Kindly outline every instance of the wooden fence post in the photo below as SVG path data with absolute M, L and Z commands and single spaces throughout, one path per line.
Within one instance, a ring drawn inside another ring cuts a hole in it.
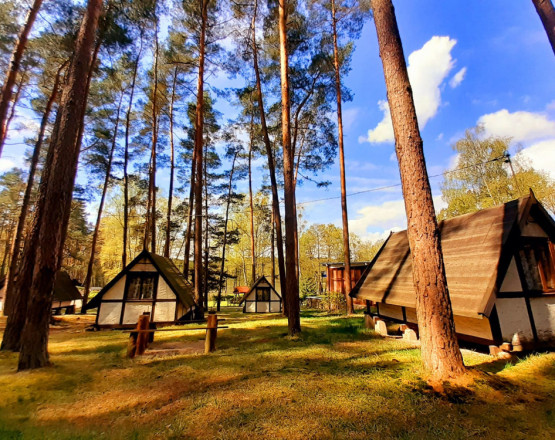
M 149 335 L 147 332 L 140 332 L 140 330 L 149 330 L 150 318 L 150 314 L 144 314 L 139 316 L 137 328 L 139 331 L 137 338 L 136 355 L 143 355 L 148 345 Z
M 217 314 L 209 314 L 207 317 L 207 326 L 205 344 L 205 354 L 215 351 L 216 345 L 217 329 L 218 323 Z

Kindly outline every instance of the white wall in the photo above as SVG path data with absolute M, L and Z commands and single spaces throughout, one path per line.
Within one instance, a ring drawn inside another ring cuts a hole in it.
M 174 293 L 168 285 L 162 276 L 159 276 L 158 280 L 157 299 L 176 299 L 176 295 Z
M 102 299 L 123 299 L 125 288 L 126 278 L 125 274 L 122 278 L 117 281 L 115 285 L 110 288 L 104 295 Z
M 533 314 L 535 324 L 538 338 L 541 341 L 549 341 L 555 339 L 555 296 L 549 295 L 550 296 L 545 296 L 530 298 L 530 303 Z
M 526 303 L 524 298 L 498 298 L 495 303 L 498 315 L 502 336 L 504 340 L 510 342 L 515 333 L 519 333 L 522 342 L 529 341 L 533 341 L 533 335 L 527 310 Z
M 514 256 L 512 258 L 510 264 L 502 284 L 499 292 L 519 292 L 523 291 Z
M 163 322 L 174 321 L 175 319 L 176 302 L 157 302 L 155 308 L 153 319 L 152 317 L 153 322 Z
M 122 303 L 114 302 L 101 302 L 98 312 L 98 325 L 118 325 L 120 320 Z
M 132 302 L 127 302 L 125 305 L 124 315 L 123 320 L 123 324 L 137 324 L 139 316 L 146 312 L 151 312 L 152 303 Z

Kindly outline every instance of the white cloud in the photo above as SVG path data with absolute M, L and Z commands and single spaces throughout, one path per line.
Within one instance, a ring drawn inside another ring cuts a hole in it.
M 551 178 L 555 179 L 555 139 L 550 139 L 536 143 L 527 148 L 523 149 L 518 155 L 523 157 L 529 161 L 533 168 L 542 170 L 549 174 Z
M 441 103 L 441 92 L 440 88 L 445 79 L 454 66 L 454 61 L 451 55 L 451 51 L 457 41 L 447 36 L 442 37 L 434 36 L 420 49 L 410 54 L 408 58 L 408 73 L 412 88 L 419 125 L 421 130 L 431 118 L 435 116 Z M 377 103 L 384 116 L 382 120 L 374 129 L 369 130 L 366 138 L 361 137 L 358 141 L 367 141 L 372 143 L 393 142 L 394 138 L 388 103 L 382 100 Z
M 511 113 L 505 108 L 494 113 L 487 114 L 482 116 L 478 119 L 478 123 L 484 126 L 487 135 L 494 136 L 510 137 L 516 142 L 523 142 L 532 141 L 549 137 L 555 137 L 555 121 L 549 119 L 547 115 L 543 113 L 535 113 L 523 111 L 519 111 Z
M 0 158 L 0 172 L 3 172 L 12 169 L 14 166 L 15 168 L 15 162 L 12 161 L 12 160 L 5 158 Z
M 406 229 L 406 217 L 404 199 L 387 201 L 379 205 L 368 205 L 358 210 L 356 218 L 349 220 L 349 230 L 355 233 L 364 239 L 374 240 L 386 238 L 390 231 L 398 231 Z M 433 198 L 435 208 L 437 212 L 446 207 L 446 203 L 441 199 L 440 195 Z
M 451 79 L 449 82 L 450 87 L 454 89 L 455 88 L 459 86 L 462 82 L 465 76 L 467 69 L 468 68 L 464 67 L 458 71 Z

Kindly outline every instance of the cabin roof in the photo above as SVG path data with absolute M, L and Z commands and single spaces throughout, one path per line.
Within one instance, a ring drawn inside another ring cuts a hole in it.
M 53 295 L 53 300 L 58 301 L 66 301 L 81 300 L 82 296 L 79 292 L 73 281 L 67 272 L 61 270 L 56 273 Z
M 195 304 L 192 285 L 187 281 L 171 259 L 153 253 L 146 250 L 144 250 L 113 279 L 86 305 L 86 309 L 92 309 L 98 307 L 104 294 L 135 266 L 138 262 L 145 258 L 150 261 L 183 305 L 191 307 Z
M 552 239 L 555 237 L 555 222 L 531 192 L 529 196 L 494 207 L 446 220 L 439 223 L 440 234 L 447 280 L 454 314 L 472 317 L 479 315 L 489 316 L 498 290 L 509 265 L 514 249 L 515 240 L 531 214 Z M 393 305 L 415 308 L 416 302 L 412 276 L 412 264 L 406 230 L 391 234 L 353 289 L 350 295 L 355 298 Z
M 272 284 L 268 281 L 264 275 L 262 275 L 262 276 L 258 278 L 249 290 L 244 295 L 239 304 L 242 304 L 245 300 L 258 285 L 261 281 L 266 281 L 270 287 L 280 299 L 281 301 L 281 296 L 275 289 Z
M 248 286 L 236 286 L 234 289 L 233 293 L 242 293 L 240 294 L 248 293 L 250 289 L 250 287 Z
M 343 269 L 346 263 L 342 262 L 323 262 L 325 263 L 320 263 L 324 266 L 331 268 L 339 268 Z M 362 262 L 350 262 L 351 268 L 367 267 L 371 262 L 369 261 L 364 261 Z

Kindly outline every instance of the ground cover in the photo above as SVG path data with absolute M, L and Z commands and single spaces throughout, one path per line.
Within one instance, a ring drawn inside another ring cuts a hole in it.
M 555 431 L 555 353 L 532 354 L 512 361 L 496 361 L 486 354 L 464 349 L 465 363 L 483 374 L 469 388 L 446 384 L 444 394 L 433 391 L 420 377 L 419 349 L 400 340 L 384 339 L 363 328 L 362 317 L 327 316 L 316 312 L 302 312 L 302 337 L 294 339 L 286 338 L 286 320 L 278 316 L 253 315 L 251 320 L 234 324 L 218 333 L 218 351 L 207 356 L 194 351 L 125 359 L 126 336 L 118 331 L 85 332 L 88 317 L 67 321 L 52 331 L 49 345 L 53 367 L 16 374 L 17 354 L 0 352 L 0 439 L 169 439 L 176 438 L 256 439 L 314 439 L 337 438 L 371 439 L 554 438 Z M 161 346 L 180 343 L 196 347 L 204 337 L 203 331 L 158 333 L 156 339 Z M 233 312 L 229 318 L 246 316 Z

